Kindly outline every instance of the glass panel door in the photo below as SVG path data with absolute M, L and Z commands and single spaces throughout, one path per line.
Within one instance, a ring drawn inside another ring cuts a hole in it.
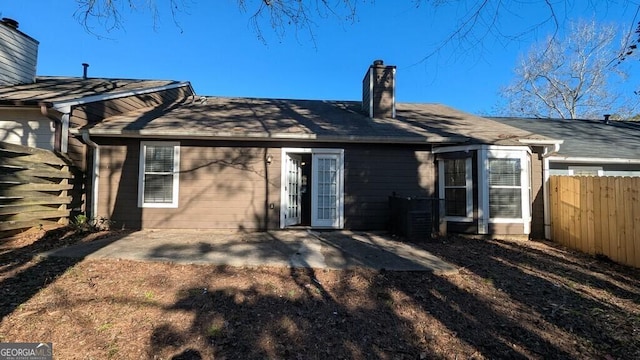
M 313 154 L 312 199 L 312 226 L 323 227 L 340 228 L 342 224 L 342 169 L 341 158 L 339 154 L 322 154 Z
M 301 221 L 301 171 L 302 173 L 301 164 L 301 158 L 299 155 L 289 154 L 287 157 L 287 170 L 286 172 L 287 176 L 285 189 L 287 202 L 286 206 L 285 223 L 287 226 L 299 224 Z

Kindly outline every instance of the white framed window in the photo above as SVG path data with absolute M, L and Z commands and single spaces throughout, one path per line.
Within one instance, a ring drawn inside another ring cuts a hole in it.
M 180 146 L 179 142 L 149 141 L 142 141 L 140 149 L 138 199 L 138 207 L 178 208 Z
M 471 158 L 463 158 L 459 159 L 443 159 L 438 162 L 439 172 L 439 181 L 442 185 L 439 187 L 440 197 L 444 199 L 445 203 L 445 215 L 447 220 L 454 221 L 463 221 L 468 222 L 472 221 L 473 211 L 473 194 L 472 165 Z
M 505 158 L 488 158 L 489 188 L 489 212 L 490 218 L 522 218 L 522 168 L 521 159 Z
M 487 154 L 487 163 L 486 167 L 488 187 L 488 204 L 489 222 L 498 223 L 523 223 L 527 224 L 530 220 L 530 160 L 528 151 L 489 150 Z

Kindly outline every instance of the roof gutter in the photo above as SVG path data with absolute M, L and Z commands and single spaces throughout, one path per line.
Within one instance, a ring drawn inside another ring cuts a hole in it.
M 369 143 L 396 144 L 399 142 L 406 144 L 458 144 L 467 142 L 469 139 L 465 137 L 442 137 L 438 136 L 428 137 L 416 137 L 414 138 L 386 136 L 325 136 L 313 134 L 290 134 L 286 133 L 266 134 L 236 134 L 229 132 L 220 132 L 204 136 L 202 132 L 184 132 L 168 131 L 164 132 L 154 131 L 138 131 L 132 132 L 110 131 L 95 131 L 95 128 L 86 130 L 93 136 L 106 137 L 129 138 L 180 139 L 205 140 L 238 141 L 308 141 L 334 143 Z M 72 129 L 72 133 L 79 132 Z
M 524 144 L 532 146 L 544 146 L 544 151 L 542 154 L 543 157 L 547 157 L 558 152 L 560 149 L 560 145 L 564 143 L 564 140 L 544 139 L 519 139 L 518 141 Z
M 110 100 L 125 97 L 145 94 L 182 87 L 187 86 L 194 92 L 190 82 L 186 81 L 166 85 L 147 88 L 143 89 L 126 91 L 97 95 L 88 96 L 78 99 L 54 102 L 51 106 L 55 109 L 63 107 L 70 107 L 94 102 Z
M 89 218 L 97 221 L 98 207 L 99 183 L 100 150 L 99 145 L 92 140 L 88 131 L 85 130 L 81 132 L 82 136 L 82 140 L 93 149 L 93 156 L 91 176 L 91 192 Z
M 581 157 L 561 156 L 556 155 L 552 156 L 549 156 L 549 160 L 556 162 L 577 163 L 598 163 L 621 164 L 640 164 L 640 159 L 616 158 L 608 158 L 586 157 Z

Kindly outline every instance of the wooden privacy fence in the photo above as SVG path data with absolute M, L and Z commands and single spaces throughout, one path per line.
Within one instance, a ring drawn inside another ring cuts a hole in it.
M 595 255 L 604 255 L 616 262 L 640 268 L 640 177 L 595 177 L 573 176 L 550 176 L 550 197 L 552 236 L 553 240 L 568 247 Z
M 0 235 L 5 234 L 9 231 L 51 224 L 66 224 L 70 213 L 69 206 L 71 198 L 68 193 L 72 188 L 73 175 L 70 170 L 69 166 L 61 157 L 50 151 L 0 142 Z

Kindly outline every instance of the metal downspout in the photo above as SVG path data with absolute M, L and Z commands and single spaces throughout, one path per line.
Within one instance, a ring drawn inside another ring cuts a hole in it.
M 91 140 L 88 131 L 84 130 L 82 133 L 82 137 L 83 141 L 93 149 L 93 156 L 91 178 L 91 184 L 92 188 L 90 208 L 89 218 L 95 220 L 97 216 L 98 212 L 99 174 L 100 156 L 100 150 L 99 145 Z
M 70 107 L 53 108 L 53 109 L 61 112 L 62 116 L 58 118 L 49 114 L 48 108 L 45 104 L 40 106 L 40 111 L 42 115 L 55 122 L 60 124 L 60 138 L 55 141 L 54 145 L 54 149 L 62 153 L 67 153 L 68 149 L 69 128 L 70 118 Z
M 550 146 L 544 146 L 545 150 L 542 155 L 543 161 L 543 200 L 544 222 L 544 235 L 546 240 L 551 240 L 551 220 L 550 211 L 549 196 L 550 192 L 549 185 L 549 157 L 553 154 L 558 153 L 561 144 L 557 143 L 553 145 L 552 151 Z

